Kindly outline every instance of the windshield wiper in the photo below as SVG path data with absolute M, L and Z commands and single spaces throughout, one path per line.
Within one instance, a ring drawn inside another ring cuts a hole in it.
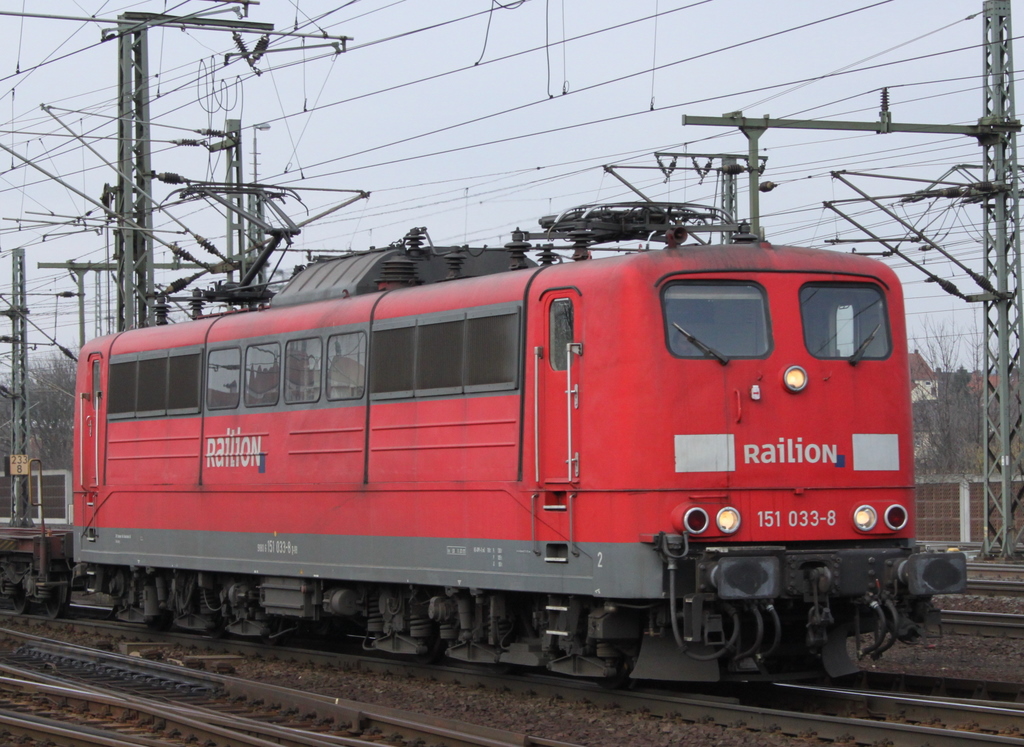
M 868 347 L 873 340 L 882 325 L 879 323 L 865 339 L 861 343 L 853 354 L 848 359 L 851 365 L 856 365 L 866 353 Z
M 682 328 L 679 324 L 672 322 L 673 326 L 693 345 L 703 352 L 706 356 L 715 358 L 723 366 L 728 363 L 730 359 L 726 356 L 700 340 L 693 335 Z

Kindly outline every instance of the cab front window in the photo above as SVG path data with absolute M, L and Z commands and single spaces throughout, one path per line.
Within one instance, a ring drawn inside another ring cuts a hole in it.
M 891 341 L 884 298 L 878 286 L 862 283 L 830 284 L 811 283 L 800 289 L 800 302 L 805 344 L 810 355 L 824 359 L 847 359 L 854 362 L 864 359 L 885 359 L 891 353 Z
M 765 294 L 760 286 L 751 283 L 705 282 L 681 282 L 668 285 L 663 295 L 666 332 L 669 348 L 673 355 L 683 358 L 717 358 L 721 363 L 733 358 L 759 358 L 767 356 L 771 348 L 771 338 Z

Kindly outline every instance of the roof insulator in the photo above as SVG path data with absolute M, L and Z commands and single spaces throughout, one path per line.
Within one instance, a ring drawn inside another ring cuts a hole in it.
M 533 247 L 526 239 L 527 234 L 518 228 L 512 234 L 512 240 L 503 246 L 509 252 L 510 258 L 509 270 L 513 270 L 524 269 L 528 267 L 526 256 L 526 252 Z
M 462 278 L 462 266 L 465 261 L 465 255 L 462 249 L 457 249 L 445 255 L 445 260 L 448 270 L 445 280 L 452 280 Z
M 543 266 L 551 265 L 555 263 L 559 260 L 559 255 L 554 250 L 554 245 L 549 243 L 541 246 L 537 259 L 538 263 Z
M 426 258 L 429 254 L 429 250 L 423 248 L 424 239 L 426 238 L 426 227 L 413 227 L 403 238 L 403 243 L 406 255 L 411 259 L 418 260 Z
M 584 228 L 575 230 L 568 232 L 568 238 L 573 240 L 573 251 L 572 260 L 577 261 L 587 260 L 591 258 L 589 247 L 592 242 L 593 230 Z

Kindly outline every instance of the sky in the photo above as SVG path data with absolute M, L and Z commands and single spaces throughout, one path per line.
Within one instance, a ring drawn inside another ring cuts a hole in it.
M 245 179 L 292 190 L 278 205 L 296 224 L 314 217 L 362 190 L 371 195 L 308 224 L 274 263 L 284 276 L 313 256 L 387 245 L 414 227 L 426 227 L 434 244 L 502 245 L 516 228 L 537 230 L 537 218 L 583 204 L 637 200 L 637 196 L 603 167 L 610 166 L 653 200 L 715 204 L 721 192 L 716 174 L 681 168 L 665 173 L 653 153 L 746 154 L 749 142 L 736 128 L 684 126 L 681 118 L 742 111 L 746 116 L 876 122 L 886 87 L 894 123 L 971 125 L 982 115 L 982 0 L 633 0 L 296 0 L 242 4 L 213 0 L 0 2 L 0 294 L 10 300 L 12 249 L 25 247 L 34 355 L 50 354 L 50 339 L 78 348 L 78 300 L 58 295 L 77 288 L 65 270 L 38 268 L 39 263 L 110 261 L 113 228 L 96 203 L 116 180 L 117 40 L 109 38 L 121 13 L 139 12 L 274 24 L 265 55 L 247 62 L 229 31 L 156 27 L 148 30 L 153 170 L 195 181 L 224 181 L 225 151 L 206 148 L 222 138 L 199 134 L 240 120 Z M 822 203 L 859 197 L 831 172 L 858 172 L 848 179 L 895 210 L 968 267 L 981 272 L 981 207 L 943 198 L 905 204 L 898 199 L 961 166 L 981 163 L 981 147 L 967 136 L 771 129 L 760 138 L 765 178 L 778 186 L 761 197 L 761 223 L 768 241 L 846 251 L 877 252 L 862 232 Z M 978 306 L 947 294 L 899 257 L 888 258 L 905 284 L 911 347 L 953 346 L 952 359 L 970 367 L 982 326 Z M 202 200 L 181 201 L 177 186 L 154 181 L 157 235 L 205 261 L 216 261 L 184 229 L 225 250 L 225 216 Z M 87 338 L 110 331 L 111 288 L 108 276 L 91 272 L 86 276 Z M 953 261 L 902 240 L 907 255 L 970 294 L 980 290 Z M 887 237 L 906 239 L 906 231 L 864 202 L 843 204 L 858 222 Z M 158 272 L 158 286 L 192 274 L 184 269 Z M 741 178 L 739 220 L 749 219 L 745 180 Z M 241 43 L 251 53 L 260 35 L 244 34 Z M 155 262 L 170 263 L 170 251 L 158 244 Z M 217 278 L 207 275 L 188 287 L 207 287 Z

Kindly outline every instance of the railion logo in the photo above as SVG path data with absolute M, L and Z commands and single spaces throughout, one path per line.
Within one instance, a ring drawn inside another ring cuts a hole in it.
M 738 465 L 805 464 L 831 465 L 837 468 L 848 468 L 854 471 L 900 471 L 900 436 L 895 433 L 852 433 L 850 442 L 844 442 L 844 454 L 840 454 L 836 444 L 818 443 L 805 443 L 803 437 L 793 438 L 779 437 L 777 442 L 739 444 L 733 433 L 714 433 L 710 434 L 674 434 L 673 439 L 675 473 L 734 472 Z
M 792 439 L 780 437 L 777 443 L 753 444 L 743 444 L 744 464 L 772 464 L 779 463 L 794 464 L 798 463 L 823 464 L 832 464 L 840 468 L 845 467 L 846 455 L 839 455 L 837 444 L 827 444 L 803 443 L 803 438 Z
M 264 474 L 266 465 L 266 455 L 262 450 L 262 435 L 241 435 L 241 428 L 234 429 L 228 428 L 225 436 L 209 436 L 206 440 L 206 468 L 232 467 L 253 468 Z

